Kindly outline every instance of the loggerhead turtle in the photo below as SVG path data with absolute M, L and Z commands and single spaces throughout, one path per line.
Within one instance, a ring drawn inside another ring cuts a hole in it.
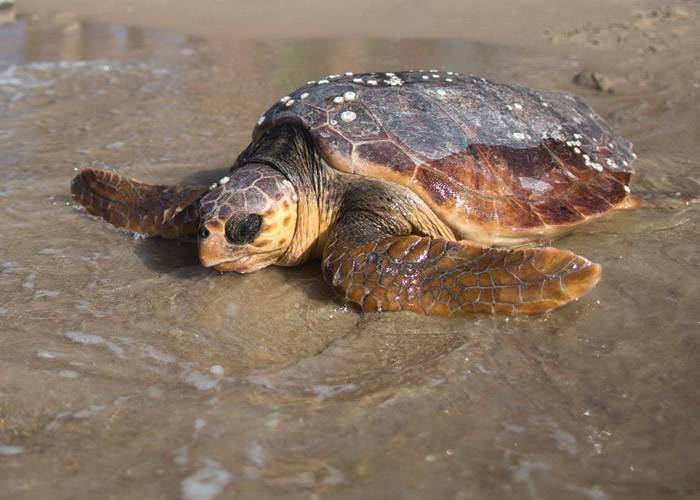
M 453 72 L 419 71 L 333 75 L 309 83 L 279 100 L 257 122 L 250 145 L 239 155 L 229 175 L 210 187 L 147 185 L 109 171 L 84 170 L 72 180 L 72 195 L 91 213 L 128 230 L 174 238 L 197 238 L 201 264 L 221 271 L 252 272 L 270 265 L 295 266 L 320 257 L 323 275 L 341 300 L 366 311 L 411 311 L 439 315 L 473 312 L 516 314 L 542 313 L 565 304 L 588 292 L 600 280 L 601 266 L 571 252 L 550 247 L 521 247 L 525 243 L 552 238 L 610 210 L 630 204 L 631 144 L 615 133 L 585 102 L 575 96 L 526 88 Z

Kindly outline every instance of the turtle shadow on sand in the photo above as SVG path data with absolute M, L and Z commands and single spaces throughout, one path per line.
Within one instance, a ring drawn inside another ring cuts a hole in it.
M 180 278 L 188 279 L 200 276 L 207 271 L 200 265 L 197 254 L 197 248 L 195 243 L 174 241 L 158 237 L 146 237 L 135 242 L 134 250 L 136 254 L 149 269 L 161 274 L 173 274 Z
M 219 274 L 216 270 L 203 267 L 199 260 L 196 243 L 170 240 L 159 237 L 146 237 L 135 242 L 134 252 L 150 270 L 162 274 L 171 274 L 181 279 L 203 278 L 209 276 L 215 276 Z M 335 301 L 329 286 L 322 277 L 320 271 L 320 261 L 314 260 L 302 266 L 286 268 L 277 268 L 284 272 L 285 278 L 292 285 L 299 288 L 310 301 L 323 303 Z
M 320 268 L 321 264 L 320 260 L 316 259 L 303 265 L 295 267 L 284 268 L 285 278 L 287 280 L 303 291 L 307 299 L 312 302 L 329 303 L 337 302 L 328 283 L 323 279 Z

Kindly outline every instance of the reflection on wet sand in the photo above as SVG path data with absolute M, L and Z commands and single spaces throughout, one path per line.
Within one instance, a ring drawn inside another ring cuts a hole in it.
M 206 498 L 236 494 L 245 498 L 386 496 L 472 498 L 587 498 L 689 496 L 698 491 L 695 460 L 697 309 L 697 208 L 620 213 L 557 241 L 603 263 L 605 274 L 595 293 L 549 316 L 527 319 L 474 316 L 450 321 L 408 314 L 362 315 L 334 304 L 316 262 L 297 269 L 269 269 L 246 276 L 220 275 L 199 266 L 193 245 L 136 237 L 95 220 L 73 206 L 67 192 L 75 168 L 99 167 L 155 182 L 209 182 L 220 177 L 247 142 L 256 119 L 281 94 L 318 75 L 347 70 L 440 67 L 571 92 L 568 74 L 574 64 L 557 54 L 532 54 L 469 42 L 349 40 L 208 42 L 166 33 L 59 19 L 46 25 L 22 22 L 0 28 L 0 282 L 2 335 L 0 355 L 0 475 L 9 496 L 101 496 Z M 645 189 L 688 190 L 697 185 L 697 143 L 687 137 L 696 102 L 688 83 L 688 52 L 670 52 L 679 69 L 624 95 L 586 96 L 639 147 L 640 186 Z M 629 58 L 630 74 L 639 62 Z

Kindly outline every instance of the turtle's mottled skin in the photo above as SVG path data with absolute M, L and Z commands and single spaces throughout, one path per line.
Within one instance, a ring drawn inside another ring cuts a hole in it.
M 73 195 L 91 212 L 120 227 L 172 237 L 198 236 L 200 261 L 223 271 L 251 272 L 272 264 L 290 266 L 321 257 L 324 276 L 341 299 L 366 311 L 410 310 L 427 314 L 448 315 L 467 312 L 540 313 L 562 305 L 589 291 L 599 279 L 601 268 L 582 257 L 554 248 L 502 249 L 498 248 L 551 237 L 615 208 L 629 204 L 631 145 L 615 133 L 589 106 L 576 97 L 492 82 L 482 78 L 432 71 L 334 75 L 309 84 L 282 98 L 259 119 L 250 145 L 240 154 L 229 176 L 210 188 L 150 186 L 104 171 L 85 170 L 73 180 Z

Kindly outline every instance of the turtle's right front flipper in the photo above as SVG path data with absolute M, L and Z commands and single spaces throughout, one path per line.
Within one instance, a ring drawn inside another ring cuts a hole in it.
M 341 299 L 365 311 L 391 311 L 408 310 L 425 314 L 446 316 L 467 313 L 540 314 L 566 304 L 588 292 L 600 279 L 600 266 L 570 252 L 552 248 L 501 249 L 484 247 L 464 242 L 410 235 L 388 237 L 379 241 L 355 245 L 342 239 L 331 242 L 324 255 L 323 266 L 324 276 Z
M 109 171 L 87 169 L 80 172 L 71 182 L 71 191 L 74 199 L 84 206 L 88 213 L 102 218 L 114 225 L 135 232 L 160 235 L 166 238 L 190 238 L 196 235 L 198 224 L 198 202 L 209 189 L 204 186 L 170 186 L 145 184 Z

